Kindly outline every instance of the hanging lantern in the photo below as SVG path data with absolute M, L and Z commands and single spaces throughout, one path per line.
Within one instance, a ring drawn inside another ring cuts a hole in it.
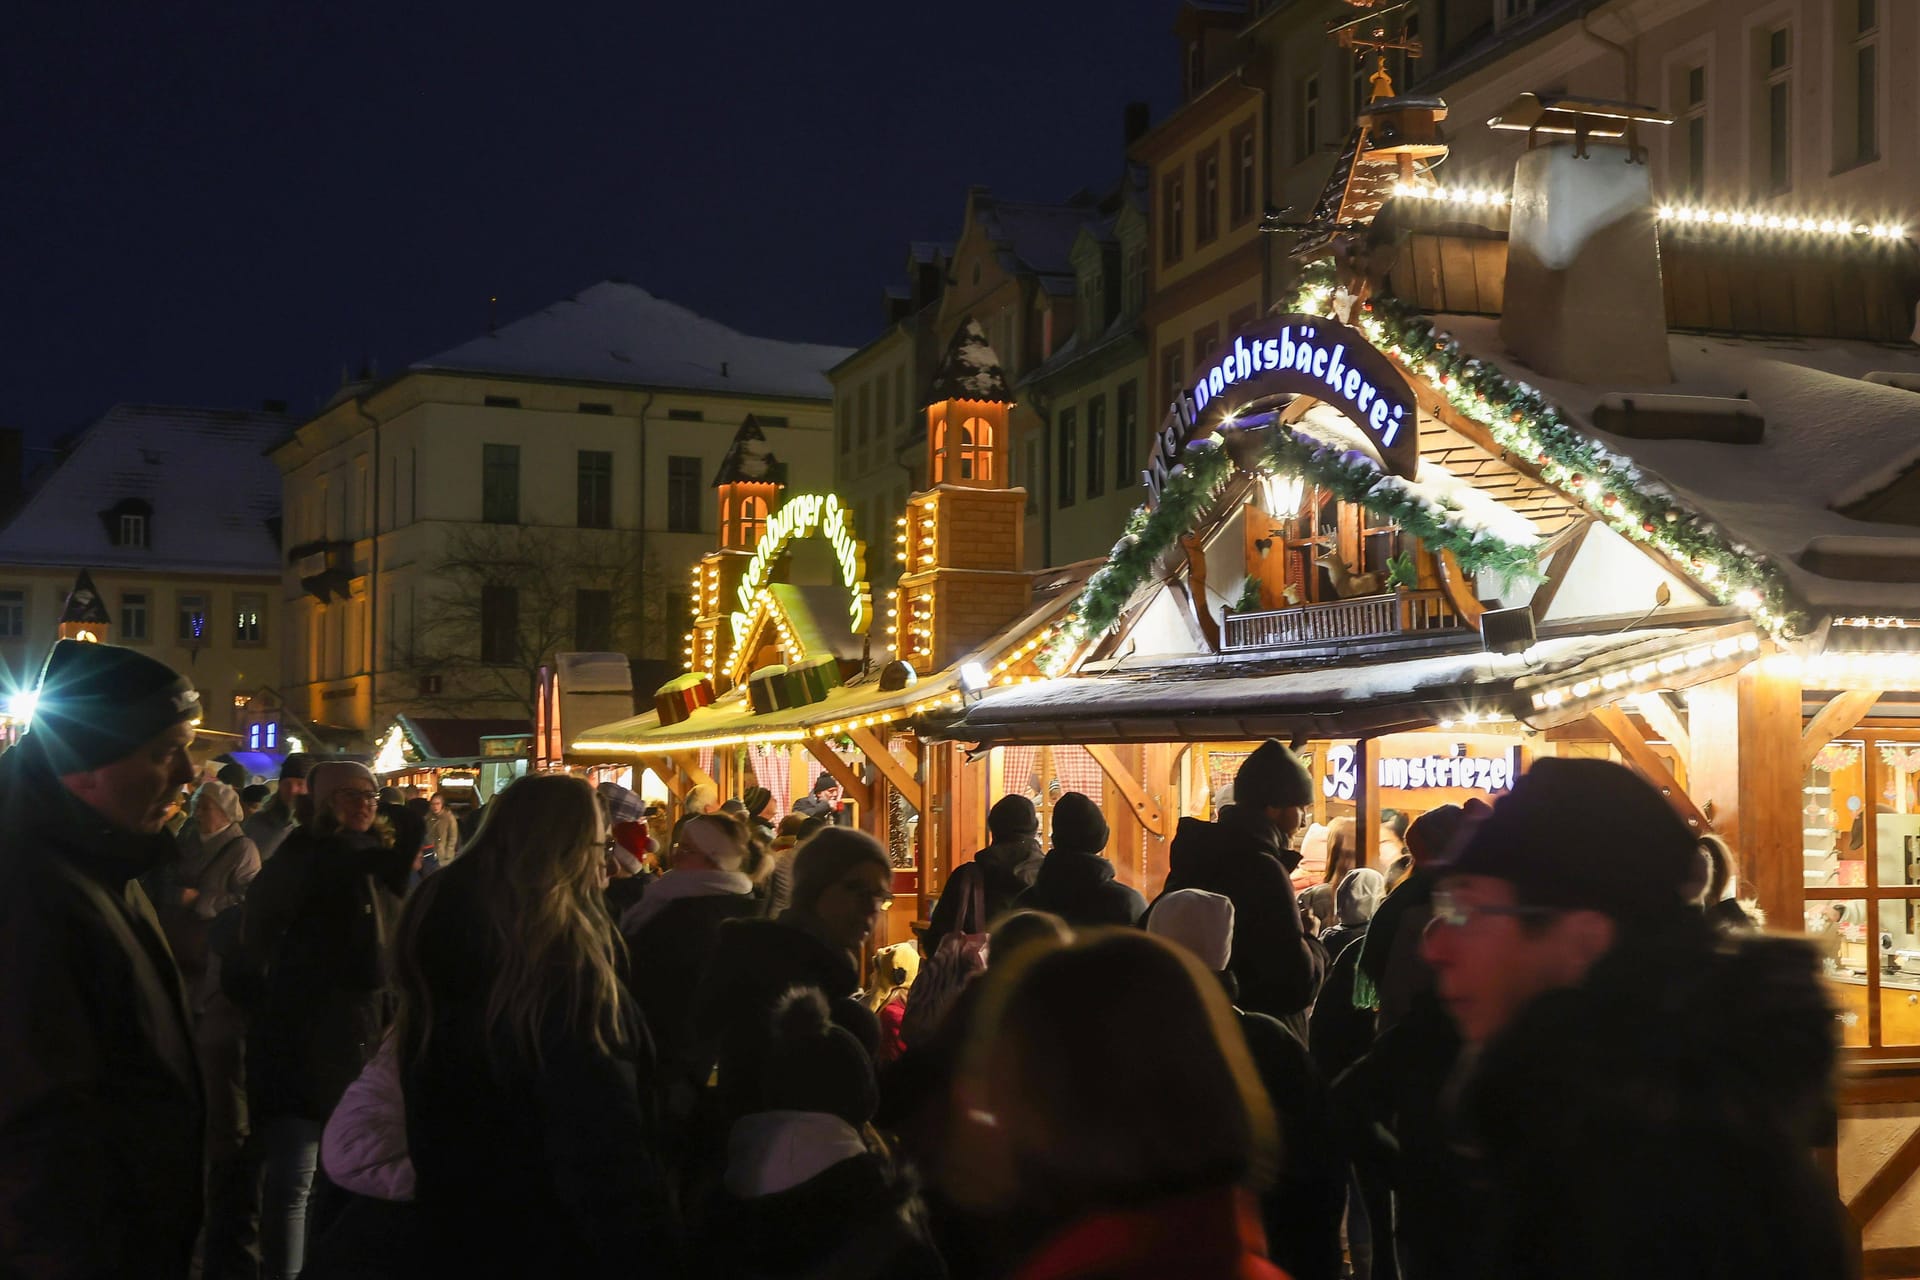
M 1305 479 L 1297 473 L 1285 474 L 1262 472 L 1258 478 L 1262 505 L 1269 517 L 1277 521 L 1291 520 L 1298 512 L 1305 496 Z

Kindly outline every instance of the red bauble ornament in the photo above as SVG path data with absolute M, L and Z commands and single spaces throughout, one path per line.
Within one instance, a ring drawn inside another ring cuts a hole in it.
M 1585 484 L 1585 477 L 1577 473 L 1570 476 L 1570 483 L 1575 486 L 1580 486 Z

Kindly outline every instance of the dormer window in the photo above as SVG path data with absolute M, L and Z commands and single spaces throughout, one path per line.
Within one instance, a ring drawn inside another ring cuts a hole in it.
M 151 546 L 152 507 L 143 499 L 129 498 L 100 513 L 109 544 L 117 548 L 146 549 Z

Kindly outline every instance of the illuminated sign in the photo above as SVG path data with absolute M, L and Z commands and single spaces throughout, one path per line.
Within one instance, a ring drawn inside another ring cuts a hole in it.
M 1209 365 L 1198 371 L 1192 389 L 1177 396 L 1159 436 L 1144 481 L 1155 504 L 1166 478 L 1189 440 L 1214 433 L 1245 407 L 1257 401 L 1283 395 L 1305 395 L 1338 411 L 1367 433 L 1389 473 L 1412 479 L 1418 468 L 1418 414 L 1412 391 L 1387 356 L 1371 345 L 1360 331 L 1327 317 L 1293 314 L 1271 317 L 1241 332 Z
M 1460 789 L 1495 795 L 1510 791 L 1519 776 L 1521 757 L 1518 744 L 1492 756 L 1468 756 L 1466 744 L 1455 744 L 1450 755 L 1380 758 L 1377 768 L 1377 785 L 1383 790 L 1417 791 L 1435 789 Z M 1334 745 L 1327 751 L 1327 771 L 1322 783 L 1323 795 L 1330 800 L 1353 801 L 1358 785 L 1357 748 L 1351 745 Z
M 769 519 L 736 592 L 739 608 L 730 615 L 734 645 L 743 644 L 750 618 L 761 590 L 766 586 L 773 567 L 795 537 L 822 536 L 831 546 L 843 585 L 849 593 L 848 614 L 852 633 L 863 636 L 871 625 L 872 595 L 867 577 L 866 544 L 855 536 L 852 514 L 834 494 L 803 494 L 789 497 Z

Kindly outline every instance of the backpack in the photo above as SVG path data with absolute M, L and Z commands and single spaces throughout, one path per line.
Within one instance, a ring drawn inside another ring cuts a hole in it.
M 930 1041 L 965 984 L 987 968 L 989 940 L 984 930 L 986 910 L 984 876 L 976 863 L 962 865 L 948 881 L 947 892 L 965 892 L 963 907 L 955 928 L 943 937 L 934 955 L 924 961 L 909 992 L 899 1031 L 901 1042 L 910 1048 Z

